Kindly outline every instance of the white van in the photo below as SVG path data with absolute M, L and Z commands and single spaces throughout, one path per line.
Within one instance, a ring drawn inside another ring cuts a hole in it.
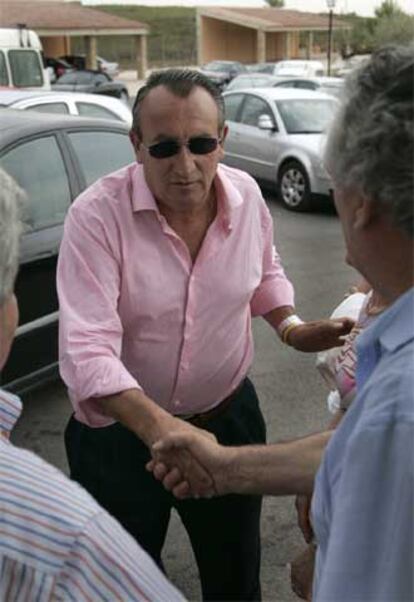
M 24 28 L 0 28 L 0 86 L 23 88 L 43 89 L 50 90 L 50 82 L 48 74 L 43 65 L 42 50 L 42 46 L 39 37 L 34 31 Z

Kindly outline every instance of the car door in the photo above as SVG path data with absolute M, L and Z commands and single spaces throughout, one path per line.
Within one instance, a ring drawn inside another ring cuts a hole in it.
M 246 171 L 254 177 L 265 180 L 274 180 L 275 166 L 275 154 L 277 135 L 277 125 L 272 107 L 266 100 L 255 94 L 246 93 L 237 118 L 234 135 L 234 144 L 233 165 Z M 271 127 L 267 129 L 260 129 L 259 118 L 263 116 L 267 116 Z
M 30 384 L 34 380 L 46 375 L 56 369 L 58 356 L 57 340 L 58 324 L 58 304 L 55 281 L 56 266 L 59 246 L 63 231 L 63 221 L 72 199 L 77 190 L 73 170 L 68 155 L 64 151 L 60 134 L 50 134 L 24 139 L 12 147 L 5 150 L 0 157 L 0 164 L 16 181 L 26 194 L 23 216 L 24 229 L 21 241 L 20 267 L 16 282 L 15 290 L 19 305 L 20 319 L 12 351 L 1 375 L 1 382 L 12 389 L 16 386 L 21 389 Z

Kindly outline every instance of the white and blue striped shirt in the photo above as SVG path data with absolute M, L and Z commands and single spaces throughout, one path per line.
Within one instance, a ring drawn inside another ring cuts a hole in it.
M 18 398 L 0 390 L 0 601 L 5 602 L 22 602 L 60 600 L 78 602 L 88 601 L 129 602 L 149 600 L 170 602 L 183 601 L 183 596 L 171 585 L 149 557 L 110 515 L 99 506 L 85 490 L 31 452 L 16 447 L 9 442 L 9 435 L 21 412 L 21 403 Z

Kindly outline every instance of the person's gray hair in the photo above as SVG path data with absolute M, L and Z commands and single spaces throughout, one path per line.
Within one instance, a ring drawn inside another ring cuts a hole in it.
M 194 88 L 200 87 L 208 92 L 216 104 L 218 112 L 218 128 L 220 133 L 224 126 L 224 103 L 222 95 L 217 85 L 205 75 L 199 71 L 192 69 L 167 69 L 152 73 L 144 86 L 139 89 L 132 108 L 133 118 L 132 129 L 138 136 L 141 140 L 140 117 L 140 111 L 143 100 L 154 87 L 163 86 L 176 96 L 184 98 L 188 97 Z
M 19 242 L 21 231 L 21 223 L 20 219 L 23 200 L 24 196 L 22 190 L 18 187 L 16 183 L 4 170 L 0 168 L 0 306 L 2 306 L 12 293 L 14 288 L 14 283 L 18 268 L 19 254 Z
M 387 211 L 395 224 L 413 237 L 414 149 L 413 141 L 414 135 L 413 121 L 414 109 L 413 102 L 414 80 L 414 45 L 402 47 L 387 47 L 374 52 L 370 59 L 349 76 L 345 86 L 345 98 L 329 134 L 325 152 L 325 166 L 333 179 L 334 185 L 342 189 L 357 190 L 372 201 L 378 203 L 378 209 Z

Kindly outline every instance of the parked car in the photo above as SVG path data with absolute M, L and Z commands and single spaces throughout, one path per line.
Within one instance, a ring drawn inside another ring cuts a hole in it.
M 265 73 L 271 75 L 274 73 L 275 67 L 276 66 L 278 62 L 262 62 L 258 63 L 255 63 L 247 65 L 248 72 Z
M 325 67 L 321 61 L 313 60 L 303 60 L 295 59 L 293 60 L 289 60 L 279 61 L 275 66 L 273 74 L 280 76 L 309 77 L 325 76 Z
M 117 77 L 119 73 L 119 64 L 116 62 L 112 62 L 108 61 L 101 56 L 97 56 L 97 66 L 98 70 L 107 74 L 113 78 Z M 79 55 L 64 55 L 60 58 L 64 60 L 75 68 L 81 70 L 86 70 L 86 55 L 81 54 Z
M 226 91 L 232 91 L 246 88 L 259 87 L 272 87 L 281 81 L 283 82 L 285 78 L 279 78 L 273 75 L 259 72 L 250 72 L 248 73 L 243 73 L 235 77 L 226 87 Z
M 124 103 L 118 99 L 102 95 L 77 93 L 73 92 L 38 92 L 22 90 L 0 90 L 0 107 L 7 107 L 15 109 L 31 110 L 46 113 L 77 115 L 105 119 L 113 119 L 126 122 L 130 127 L 132 124 L 132 114 L 130 108 Z
M 121 82 L 111 79 L 107 74 L 92 70 L 77 70 L 70 73 L 67 73 L 60 77 L 52 86 L 52 90 L 61 91 L 72 91 L 106 95 L 118 98 L 127 103 L 129 99 L 128 91 L 125 85 Z
M 269 88 L 254 88 L 254 89 L 224 93 L 225 112 L 229 130 L 225 142 L 225 153 L 224 162 L 231 166 L 245 170 L 260 181 L 273 186 L 281 200 L 288 209 L 296 211 L 303 211 L 311 208 L 313 194 L 330 196 L 332 186 L 331 181 L 322 164 L 321 160 L 325 138 L 324 133 L 335 113 L 338 103 L 333 97 L 317 92 L 293 89 Z
M 295 77 L 284 77 L 260 73 L 250 73 L 248 74 L 242 74 L 236 77 L 230 82 L 226 88 L 226 92 L 240 89 L 256 87 L 270 87 L 293 88 L 309 90 L 315 90 L 335 96 L 340 97 L 343 87 L 344 80 L 342 78 L 328 77 L 311 77 L 307 78 Z
M 61 76 L 66 73 L 74 71 L 74 67 L 66 61 L 62 59 L 58 59 L 51 57 L 44 57 L 44 63 L 45 67 L 49 69 L 50 79 L 51 83 L 53 83 Z
M 316 90 L 339 98 L 342 93 L 344 82 L 343 78 L 331 77 L 310 77 L 306 78 L 300 77 L 290 78 L 275 76 L 276 80 L 273 87 L 302 89 L 309 90 Z
M 13 177 L 26 193 L 27 202 L 23 217 L 24 229 L 21 241 L 20 268 L 16 283 L 16 292 L 20 309 L 20 322 L 10 356 L 1 374 L 0 384 L 10 390 L 21 392 L 41 381 L 57 376 L 58 356 L 57 336 L 58 326 L 58 305 L 55 281 L 57 257 L 63 230 L 63 222 L 70 204 L 79 193 L 102 176 L 134 161 L 133 149 L 128 136 L 129 127 L 125 123 L 68 116 L 55 115 L 9 109 L 0 109 L 0 166 Z
M 204 65 L 199 69 L 222 89 L 235 77 L 239 74 L 247 71 L 247 67 L 238 61 L 215 60 Z

